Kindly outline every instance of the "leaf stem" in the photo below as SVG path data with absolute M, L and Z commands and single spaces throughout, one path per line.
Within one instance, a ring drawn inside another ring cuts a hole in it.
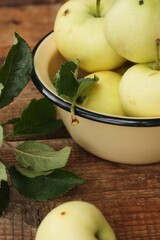
M 156 39 L 156 70 L 158 70 L 159 72 L 160 68 L 160 39 Z
M 71 124 L 72 126 L 76 126 L 79 122 L 75 114 L 75 102 L 72 102 L 71 109 L 70 108 L 71 114 Z
M 101 0 L 96 0 L 96 17 L 100 17 L 100 4 Z

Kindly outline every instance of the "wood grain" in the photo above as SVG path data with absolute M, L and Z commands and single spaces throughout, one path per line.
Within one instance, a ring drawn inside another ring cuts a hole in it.
M 109 162 L 99 159 L 83 150 L 71 139 L 54 139 L 42 141 L 47 144 L 48 144 L 58 150 L 64 146 L 67 145 L 72 147 L 72 153 L 67 168 L 81 175 L 85 180 L 85 184 L 79 186 L 67 193 L 64 197 L 51 201 L 40 203 L 28 200 L 21 196 L 13 189 L 12 190 L 10 207 L 6 211 L 4 215 L 0 220 L 1 225 L 0 234 L 6 232 L 6 228 L 16 237 L 10 239 L 34 239 L 34 234 L 39 223 L 43 218 L 52 208 L 65 201 L 72 200 L 82 200 L 91 202 L 100 208 L 109 221 L 116 232 L 117 238 L 121 240 L 126 240 L 159 239 L 160 235 L 160 231 L 159 227 L 160 221 L 159 215 L 160 207 L 160 194 L 159 190 L 160 186 L 160 166 L 159 164 L 143 166 L 137 166 L 123 165 Z M 2 152 L 2 156 L 8 161 L 13 161 L 13 156 L 9 149 L 5 148 Z M 14 147 L 21 142 L 11 142 Z
M 1 0 L 0 2 L 0 6 L 14 6 L 18 7 L 16 6 L 31 4 L 29 5 L 42 4 L 51 4 L 62 3 L 66 0 Z
M 57 132 L 38 137 L 34 136 L 25 138 L 8 138 L 10 144 L 15 147 L 25 140 L 35 139 L 43 142 L 58 150 L 67 145 L 72 147 L 72 151 L 69 162 L 66 167 L 71 170 L 80 175 L 85 179 L 85 184 L 81 185 L 70 191 L 63 197 L 53 200 L 45 202 L 37 202 L 27 199 L 20 195 L 16 191 L 10 182 L 11 192 L 11 200 L 9 206 L 0 219 L 0 240 L 34 240 L 37 227 L 45 215 L 53 208 L 63 202 L 70 200 L 81 200 L 88 201 L 96 205 L 104 214 L 115 231 L 118 240 L 160 240 L 160 234 L 160 163 L 147 165 L 133 166 L 113 163 L 96 157 L 86 151 L 76 144 L 71 138 L 64 127 Z M 56 13 L 62 3 L 48 4 L 51 1 L 43 1 L 43 4 L 35 4 L 37 1 L 25 1 L 26 6 L 19 4 L 23 1 L 14 1 L 19 7 L 7 7 L 12 1 L 1 0 L 1 4 L 6 2 L 5 7 L 0 7 L 0 58 L 2 63 L 13 41 L 13 30 L 18 32 L 29 44 L 33 48 L 43 35 L 52 29 Z M 0 122 L 18 116 L 33 98 L 40 98 L 42 97 L 31 81 L 20 95 L 16 98 L 14 102 L 0 111 Z M 0 156 L 6 161 L 13 162 L 14 158 L 13 153 L 9 147 L 5 146 L 1 150 Z
M 13 42 L 13 33 L 16 32 L 19 34 L 27 41 L 31 48 L 33 48 L 38 41 L 46 34 L 50 31 L 53 30 L 55 15 L 58 10 L 60 6 L 60 4 L 55 4 L 53 5 L 36 5 L 34 8 L 32 5 L 22 6 L 16 8 L 12 7 L 1 7 L 0 10 L 0 45 L 1 49 L 0 54 L 1 63 L 2 62 L 2 58 L 6 55 Z

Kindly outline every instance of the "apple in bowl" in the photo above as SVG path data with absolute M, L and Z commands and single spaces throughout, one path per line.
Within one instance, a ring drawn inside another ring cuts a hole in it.
M 98 71 L 100 72 L 95 72 L 88 75 L 84 78 L 84 80 L 87 78 L 91 78 L 95 76 L 98 77 L 98 81 L 89 91 L 83 92 L 83 96 L 84 100 L 80 103 L 79 102 L 79 106 L 86 108 L 86 109 L 101 113 L 122 116 L 126 115 L 122 106 L 122 105 L 119 93 L 119 87 L 121 80 L 122 76 L 119 74 L 113 71 Z
M 103 159 L 119 163 L 132 164 L 146 164 L 160 161 L 160 150 L 159 146 L 160 138 L 160 117 L 150 117 L 146 118 L 122 116 L 109 114 L 104 114 L 89 110 L 80 106 L 76 106 L 75 111 L 77 117 L 79 121 L 78 125 L 74 127 L 71 124 L 71 117 L 70 115 L 71 103 L 59 96 L 56 92 L 53 82 L 54 77 L 61 65 L 65 60 L 58 51 L 55 41 L 54 32 L 51 32 L 41 40 L 37 44 L 33 51 L 34 59 L 34 67 L 32 77 L 34 84 L 41 93 L 55 104 L 68 131 L 73 139 L 83 148 L 89 152 Z M 86 76 L 86 73 L 82 72 L 83 76 Z
M 137 117 L 160 117 L 160 70 L 157 70 L 155 66 L 157 64 L 153 63 L 150 63 L 146 64 L 136 64 L 126 71 L 122 78 L 120 85 L 120 90 L 119 88 L 121 102 L 123 106 L 124 110 L 128 116 Z
M 60 8 L 57 14 L 54 25 L 54 29 L 56 44 L 58 49 L 65 59 L 70 60 L 74 59 L 78 59 L 80 63 L 79 64 L 81 68 L 88 72 L 93 72 L 103 70 L 110 70 L 118 67 L 122 65 L 126 60 L 126 59 L 122 57 L 113 50 L 105 38 L 103 28 L 104 30 L 105 18 L 109 10 L 115 1 L 116 0 L 83 0 L 79 1 L 75 0 L 70 0 L 63 4 Z
M 142 0 L 117 0 L 108 13 L 105 20 L 105 24 L 104 33 L 107 41 L 110 45 L 118 54 L 131 61 L 137 63 L 146 63 L 150 62 L 155 61 L 156 54 L 155 49 L 155 40 L 160 37 L 160 1 L 154 0 L 150 1 Z

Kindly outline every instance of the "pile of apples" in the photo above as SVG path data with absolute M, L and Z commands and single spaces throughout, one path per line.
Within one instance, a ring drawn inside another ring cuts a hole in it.
M 67 60 L 78 59 L 80 68 L 88 72 L 89 76 L 97 75 L 100 79 L 97 83 L 87 94 L 82 106 L 92 110 L 104 113 L 123 116 L 142 117 L 160 117 L 160 82 L 159 59 L 160 29 L 160 0 L 69 0 L 60 7 L 55 20 L 54 29 L 55 38 L 58 50 Z

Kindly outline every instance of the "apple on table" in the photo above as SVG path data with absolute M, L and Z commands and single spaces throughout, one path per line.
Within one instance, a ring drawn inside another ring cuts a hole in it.
M 55 240 L 53 239 L 62 240 L 96 240 L 94 239 L 101 240 L 117 240 L 114 232 L 110 225 L 100 210 L 94 205 L 88 202 L 82 201 L 70 201 L 62 204 L 58 206 L 48 213 L 48 214 L 42 221 L 37 231 L 35 240 Z

